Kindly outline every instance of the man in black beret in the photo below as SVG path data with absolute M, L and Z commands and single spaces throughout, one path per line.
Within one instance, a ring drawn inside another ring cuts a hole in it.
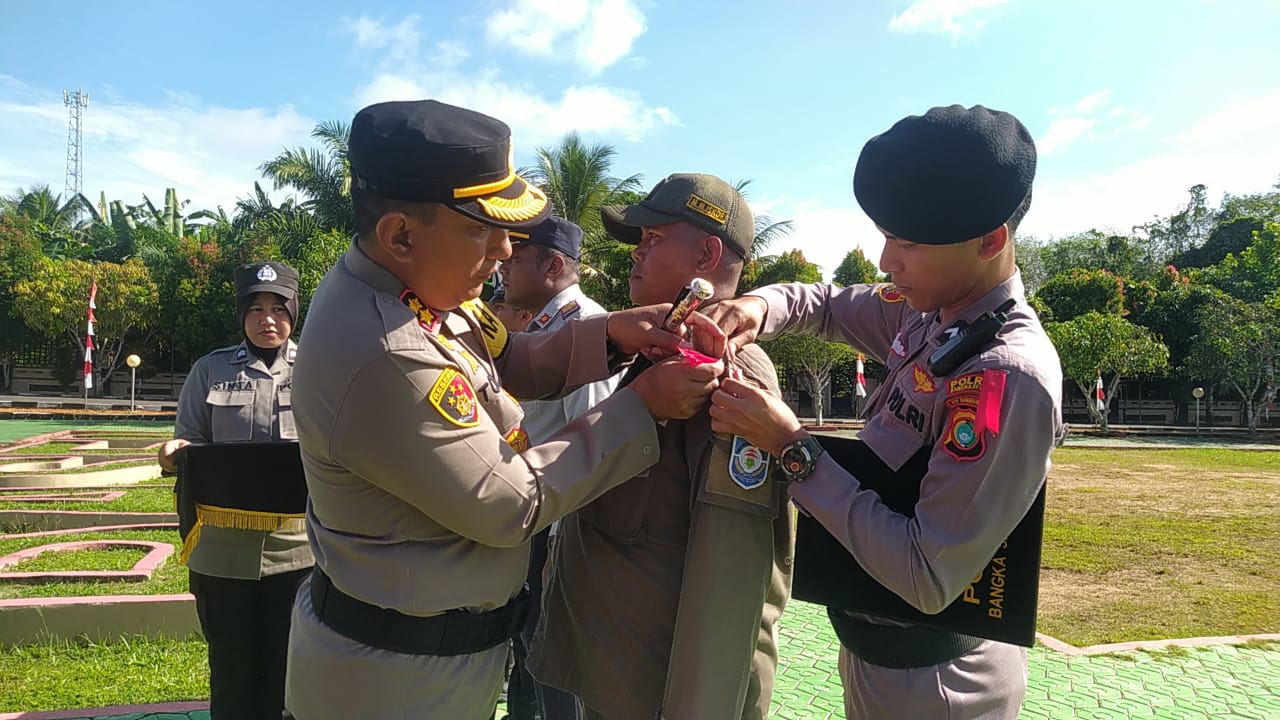
M 729 334 L 733 345 L 790 334 L 808 334 L 850 344 L 885 364 L 889 373 L 868 403 L 866 426 L 858 437 L 869 461 L 843 468 L 806 432 L 787 405 L 746 385 L 728 379 L 712 397 L 713 429 L 741 435 L 779 458 L 792 498 L 855 557 L 870 583 L 891 592 L 920 617 L 937 614 L 955 603 L 988 603 L 987 613 L 1003 612 L 987 584 L 975 582 L 1037 498 L 1048 473 L 1050 451 L 1061 438 L 1061 368 L 1057 354 L 1028 303 L 1014 256 L 1013 234 L 1030 203 L 1036 156 L 1031 135 L 1013 115 L 980 107 L 949 106 L 905 118 L 865 144 L 853 180 L 856 199 L 886 239 L 879 266 L 895 283 L 836 287 L 798 284 L 770 286 L 708 310 Z M 1025 691 L 1025 649 L 927 625 L 895 621 L 871 613 L 831 607 L 828 613 L 842 643 L 840 664 L 847 718 L 1016 719 Z M 910 513 L 894 512 L 868 484 L 884 479 L 919 485 L 919 499 Z M 797 547 L 797 588 L 806 569 L 804 546 Z
M 507 232 L 533 228 L 552 211 L 546 196 L 514 173 L 509 127 L 492 117 L 434 101 L 380 103 L 361 109 L 352 122 L 349 155 L 358 238 L 320 284 L 308 309 L 306 347 L 295 369 L 292 404 L 309 493 L 307 526 L 316 558 L 316 570 L 297 595 L 290 638 L 286 706 L 299 719 L 486 718 L 494 714 L 512 638 L 529 606 L 524 584 L 532 537 L 556 519 L 657 462 L 656 422 L 686 416 L 704 404 L 724 365 L 692 366 L 677 358 L 657 363 L 629 389 L 610 398 L 543 446 L 532 447 L 515 394 L 543 399 L 613 375 L 642 348 L 675 349 L 679 339 L 659 328 L 665 307 L 649 307 L 576 321 L 554 332 L 510 334 L 479 298 L 483 285 L 512 250 Z

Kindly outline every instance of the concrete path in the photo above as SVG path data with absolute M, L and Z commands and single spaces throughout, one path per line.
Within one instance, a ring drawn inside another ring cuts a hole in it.
M 1280 642 L 1257 642 L 1242 646 L 1173 647 L 1158 651 L 1125 651 L 1091 655 L 1071 655 L 1039 644 L 1029 651 L 1029 686 L 1020 720 L 1203 720 L 1222 718 L 1280 720 Z M 781 657 L 771 717 L 783 720 L 840 720 L 843 716 L 840 682 L 836 666 L 838 643 L 820 607 L 795 601 L 782 619 L 780 641 Z M 209 720 L 207 708 L 187 703 L 177 705 L 0 715 L 0 719 L 49 720 Z

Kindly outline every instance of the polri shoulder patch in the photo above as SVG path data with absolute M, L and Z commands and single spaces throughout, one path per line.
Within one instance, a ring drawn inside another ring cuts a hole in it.
M 461 307 L 478 325 L 491 357 L 496 358 L 500 356 L 505 349 L 509 338 L 506 327 L 480 299 L 473 299 L 464 303 Z
M 737 485 L 746 490 L 752 490 L 763 485 L 767 476 L 770 462 L 770 454 L 752 445 L 740 436 L 734 436 L 729 466 L 729 474 L 731 478 Z
M 876 291 L 877 294 L 883 302 L 890 303 L 897 303 L 903 301 L 903 296 L 899 293 L 894 284 L 890 283 L 880 285 Z
M 505 437 L 507 444 L 517 453 L 521 453 L 528 449 L 529 445 L 529 438 L 526 431 L 521 427 L 518 426 L 510 431 Z
M 460 427 L 472 427 L 478 425 L 479 415 L 475 394 L 465 375 L 453 368 L 446 368 L 440 375 L 429 392 L 429 400 L 446 420 Z
M 944 450 L 955 459 L 962 462 L 976 461 L 985 455 L 986 445 L 983 429 L 979 426 L 978 417 L 979 398 L 984 380 L 983 373 L 970 373 L 949 380 L 947 384 L 947 405 L 951 411 L 942 439 Z

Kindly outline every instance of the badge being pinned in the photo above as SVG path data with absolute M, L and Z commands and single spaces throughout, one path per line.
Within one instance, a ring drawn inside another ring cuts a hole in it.
M 445 368 L 433 386 L 429 394 L 429 400 L 444 417 L 452 423 L 461 427 L 472 427 L 478 424 L 478 409 L 474 391 L 465 376 L 453 368 Z
M 737 485 L 746 490 L 751 490 L 759 487 L 764 484 L 768 472 L 770 457 L 768 453 L 752 445 L 740 436 L 734 436 L 729 466 L 729 473 L 731 478 Z

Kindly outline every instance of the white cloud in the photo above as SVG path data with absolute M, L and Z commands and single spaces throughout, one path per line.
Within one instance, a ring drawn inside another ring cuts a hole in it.
M 1089 132 L 1096 124 L 1096 120 L 1079 117 L 1059 118 L 1052 122 L 1042 137 L 1036 141 L 1036 147 L 1039 155 L 1050 155 L 1064 148 Z
M 223 205 L 229 212 L 237 197 L 247 196 L 260 176 L 257 167 L 287 147 L 305 143 L 315 122 L 286 105 L 278 109 L 209 107 L 180 92 L 176 100 L 154 108 L 115 100 L 103 102 L 92 100 L 83 118 L 83 185 L 85 194 L 96 202 L 101 191 L 109 201 L 118 199 L 135 205 L 144 193 L 157 202 L 168 186 L 176 187 L 180 198 L 193 200 L 189 210 Z M 19 188 L 47 184 L 57 194 L 64 188 L 67 115 L 60 93 L 36 91 L 12 80 L 0 78 L 0 191 L 11 192 Z
M 916 0 L 908 8 L 891 19 L 889 25 L 891 31 L 906 33 L 929 33 L 950 35 L 954 38 L 977 34 L 986 24 L 988 11 L 1008 3 L 1011 0 Z
M 413 14 L 393 25 L 389 25 L 381 21 L 364 16 L 354 19 L 345 16 L 341 21 L 340 28 L 343 32 L 354 35 L 356 47 L 363 50 L 387 50 L 390 57 L 398 59 L 416 57 L 421 37 L 417 27 L 421 16 Z
M 627 56 L 636 39 L 646 31 L 645 17 L 632 0 L 516 0 L 511 6 L 493 14 L 486 24 L 486 35 L 491 42 L 509 46 L 529 54 L 546 58 L 569 58 L 589 73 L 596 74 Z
M 468 58 L 470 54 L 465 47 L 461 43 L 452 41 L 443 41 L 437 44 L 435 55 L 432 58 L 432 62 L 438 66 L 447 67 L 454 67 L 460 64 Z
M 1040 155 L 1045 156 L 1059 153 L 1080 139 L 1091 139 L 1095 137 L 1095 130 L 1107 130 L 1110 136 L 1144 128 L 1151 119 L 1141 112 L 1125 107 L 1114 107 L 1104 112 L 1110 101 L 1112 91 L 1108 88 L 1091 93 L 1066 106 L 1051 107 L 1048 111 L 1049 116 L 1055 118 L 1040 138 L 1036 142 Z
M 830 281 L 836 269 L 851 250 L 861 248 L 865 256 L 873 263 L 878 263 L 884 240 L 871 221 L 857 206 L 851 194 L 846 207 L 828 207 L 807 199 L 798 202 L 790 196 L 749 201 L 754 213 L 771 215 L 776 220 L 792 220 L 793 232 L 777 240 L 766 250 L 766 254 L 775 255 L 797 248 L 801 250 L 807 260 L 820 266 L 824 280 Z
M 1199 183 L 1205 184 L 1214 200 L 1223 193 L 1246 194 L 1265 191 L 1275 183 L 1280 169 L 1280 103 L 1280 86 L 1258 92 L 1250 99 L 1218 109 L 1163 140 L 1161 150 L 1152 156 L 1122 166 L 1101 169 L 1097 174 L 1081 178 L 1055 178 L 1053 161 L 1041 164 L 1032 207 L 1022 231 L 1045 239 L 1095 229 L 1127 233 L 1134 226 L 1171 213 L 1186 202 L 1188 188 Z

